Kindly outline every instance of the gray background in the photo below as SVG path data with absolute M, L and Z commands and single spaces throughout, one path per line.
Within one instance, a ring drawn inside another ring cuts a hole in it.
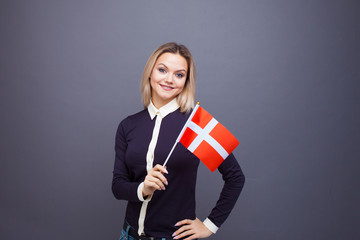
M 179 1 L 85 1 L 81 0 L 57 1 L 28 1 L 2 0 L 0 4 L 0 111 L 1 160 L 0 171 L 0 239 L 118 239 L 123 221 L 125 202 L 115 200 L 111 192 L 111 182 L 114 157 L 114 141 L 117 124 L 125 117 L 142 109 L 140 98 L 139 83 L 146 60 L 155 48 L 165 42 L 174 41 L 188 45 L 194 56 L 198 73 L 197 100 L 241 141 L 235 154 L 247 178 L 242 194 L 232 213 L 221 229 L 209 239 L 360 239 L 359 148 L 359 103 L 360 9 L 358 1 Z M 197 211 L 199 218 L 204 219 L 214 205 L 222 186 L 221 176 L 218 172 L 212 173 L 201 164 L 198 179 Z

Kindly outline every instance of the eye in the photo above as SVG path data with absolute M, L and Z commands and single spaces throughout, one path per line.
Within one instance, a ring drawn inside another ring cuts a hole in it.
M 179 73 L 175 75 L 179 78 L 183 78 L 184 76 L 184 74 L 180 73 Z
M 159 68 L 158 71 L 162 73 L 166 73 L 166 70 L 163 68 Z

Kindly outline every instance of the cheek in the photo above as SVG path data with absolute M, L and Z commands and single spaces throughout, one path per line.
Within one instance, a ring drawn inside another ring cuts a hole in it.
M 185 84 L 186 80 L 185 80 L 180 83 L 178 84 L 180 85 L 178 85 L 181 90 L 182 91 L 185 86 Z
M 152 88 L 154 88 L 156 83 L 157 83 L 158 79 L 158 76 L 155 74 L 153 72 L 150 76 L 150 84 Z
M 150 76 L 151 80 L 151 81 L 155 83 L 161 81 L 163 77 L 159 72 L 155 71 L 153 71 Z

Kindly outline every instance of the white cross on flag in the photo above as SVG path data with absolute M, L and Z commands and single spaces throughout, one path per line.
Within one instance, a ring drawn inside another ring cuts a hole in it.
M 226 158 L 239 144 L 238 140 L 227 129 L 208 113 L 208 112 L 198 105 L 197 104 L 179 135 L 177 142 L 180 141 L 185 147 L 199 158 L 213 173 L 218 167 Z

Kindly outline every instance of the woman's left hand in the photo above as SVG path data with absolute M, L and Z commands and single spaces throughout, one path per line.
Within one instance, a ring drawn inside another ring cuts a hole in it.
M 190 240 L 200 238 L 204 238 L 209 237 L 212 233 L 197 217 L 195 220 L 191 220 L 187 219 L 181 221 L 175 224 L 175 226 L 182 226 L 176 231 L 175 231 L 173 235 L 174 239 L 178 239 L 186 237 L 185 240 Z

